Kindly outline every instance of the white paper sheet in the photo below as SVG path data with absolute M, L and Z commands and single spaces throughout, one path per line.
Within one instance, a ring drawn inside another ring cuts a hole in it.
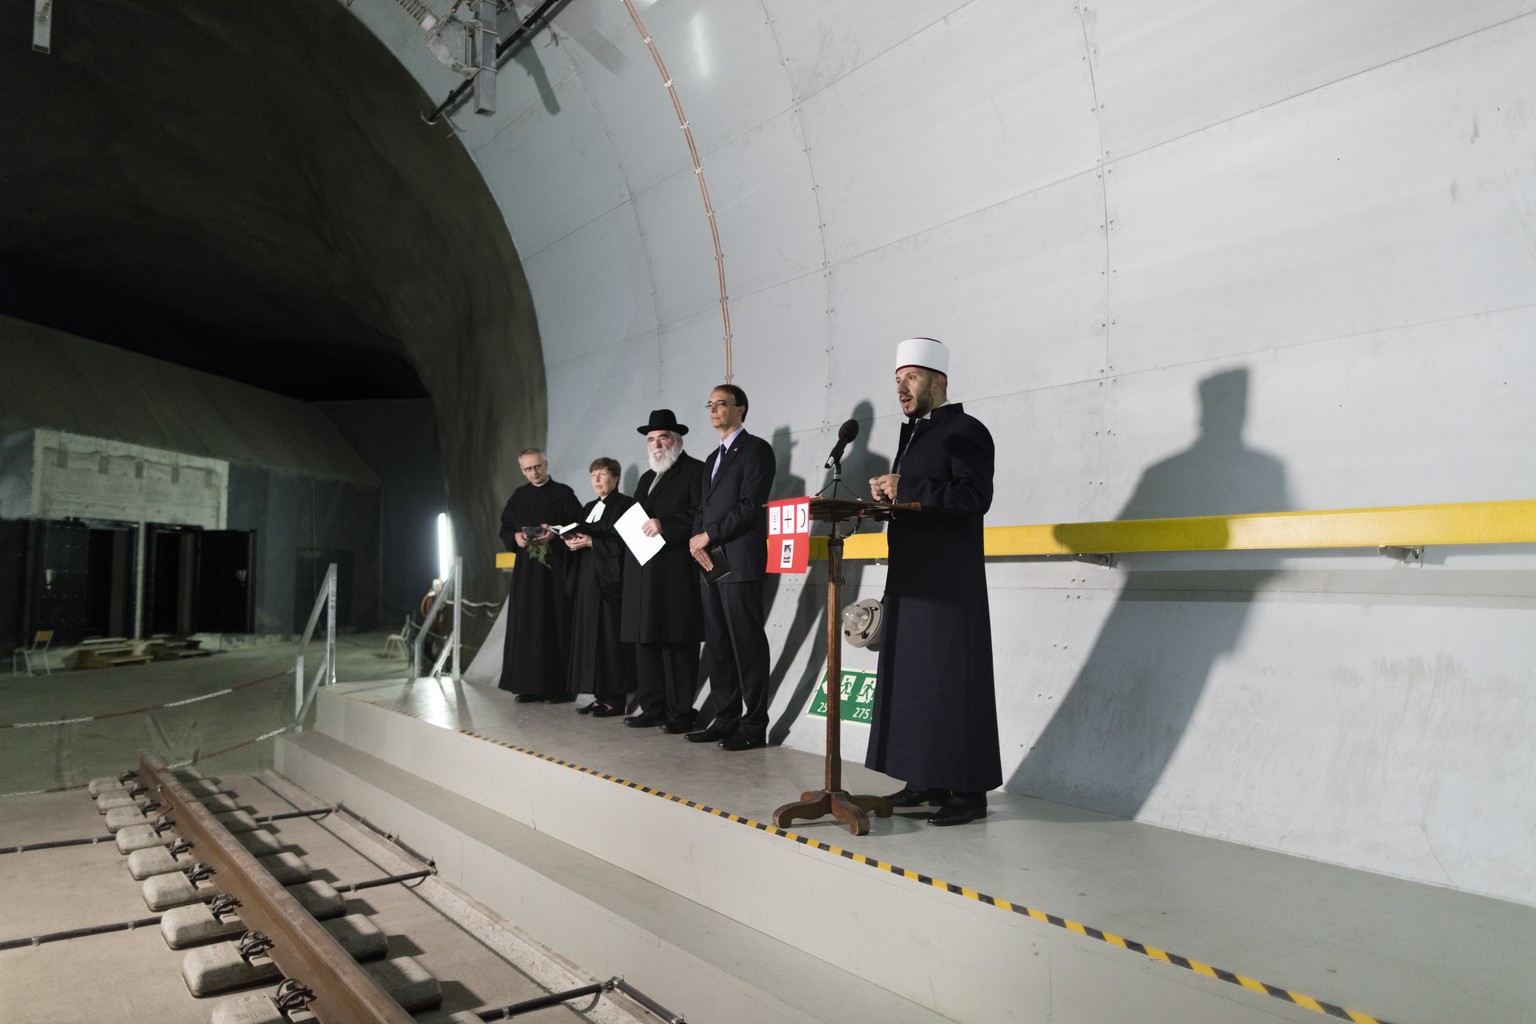
M 649 518 L 639 503 L 635 503 L 616 521 L 615 528 L 621 538 L 642 566 L 666 545 L 663 536 L 650 537 L 641 532 L 641 526 Z

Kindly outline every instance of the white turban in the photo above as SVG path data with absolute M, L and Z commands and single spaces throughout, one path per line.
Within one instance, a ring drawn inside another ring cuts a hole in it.
M 947 376 L 949 358 L 947 348 L 939 341 L 929 338 L 912 338 L 900 342 L 897 348 L 895 369 L 899 370 L 907 366 L 915 366 L 931 370 Z

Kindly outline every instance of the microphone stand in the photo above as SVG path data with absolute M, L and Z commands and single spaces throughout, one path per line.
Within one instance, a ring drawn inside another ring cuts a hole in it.
M 859 501 L 852 491 L 843 486 L 842 479 L 841 453 L 830 455 L 823 467 L 833 469 L 833 476 L 828 485 L 823 487 L 821 491 L 817 493 L 816 497 L 830 497 L 835 498 L 840 487 L 847 492 L 847 497 Z M 831 491 L 830 495 L 826 493 L 830 486 Z M 834 535 L 836 533 L 834 524 Z
M 851 504 L 869 505 L 850 495 L 850 506 L 841 510 L 835 508 L 812 516 L 829 522 L 830 530 L 827 547 L 828 577 L 826 607 L 827 676 L 825 776 L 824 789 L 802 792 L 800 799 L 777 808 L 772 818 L 775 827 L 786 828 L 795 820 L 815 820 L 829 815 L 847 827 L 854 836 L 869 834 L 869 814 L 884 818 L 892 815 L 892 806 L 886 797 L 849 794 L 843 787 L 840 737 L 841 721 L 841 638 L 840 628 L 843 579 L 844 534 L 838 531 L 844 519 L 854 519 L 856 529 L 871 510 Z M 832 486 L 835 494 L 828 501 L 836 504 L 835 490 L 842 478 L 839 452 L 828 460 L 834 471 Z

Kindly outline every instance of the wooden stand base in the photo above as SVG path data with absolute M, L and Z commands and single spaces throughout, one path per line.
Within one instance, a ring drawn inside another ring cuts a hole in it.
M 833 523 L 827 542 L 828 575 L 826 616 L 827 674 L 825 789 L 802 793 L 800 801 L 781 806 L 773 814 L 773 823 L 782 829 L 795 819 L 812 820 L 830 815 L 847 826 L 855 836 L 869 833 L 869 811 L 885 819 L 892 815 L 892 807 L 887 797 L 849 795 L 841 786 L 840 726 L 841 722 L 841 646 L 843 641 L 840 631 L 843 538 L 836 525 L 849 520 L 889 518 L 893 507 L 854 500 L 815 497 L 810 500 L 810 519 Z M 835 469 L 834 484 L 841 479 L 840 463 Z M 915 502 L 898 507 L 916 509 Z
M 783 828 L 796 819 L 813 820 L 830 815 L 847 825 L 853 835 L 864 835 L 869 833 L 868 813 L 872 812 L 882 818 L 890 817 L 893 810 L 887 797 L 852 795 L 843 790 L 804 791 L 800 801 L 781 806 L 774 812 L 772 820 L 777 827 Z

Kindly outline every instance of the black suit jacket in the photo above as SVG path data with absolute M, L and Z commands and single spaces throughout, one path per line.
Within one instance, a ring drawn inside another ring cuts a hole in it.
M 771 493 L 777 462 L 771 444 L 743 430 L 734 440 L 714 480 L 710 479 L 721 451 L 718 445 L 702 465 L 702 498 L 694 524 L 694 533 L 708 532 L 711 545 L 722 544 L 731 572 L 720 583 L 737 583 L 761 580 L 765 571 L 767 532 L 767 513 L 764 507 Z

